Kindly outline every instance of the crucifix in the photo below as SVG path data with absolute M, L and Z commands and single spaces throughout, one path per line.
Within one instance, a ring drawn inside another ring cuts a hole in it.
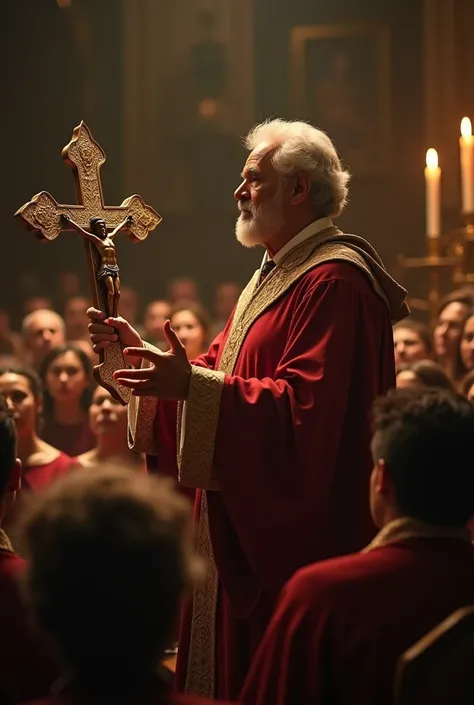
M 138 195 L 134 195 L 124 200 L 120 206 L 105 206 L 99 169 L 106 160 L 105 152 L 93 138 L 87 126 L 82 122 L 74 130 L 71 140 L 62 151 L 62 156 L 67 165 L 72 169 L 76 187 L 77 205 L 59 204 L 46 190 L 38 193 L 15 213 L 27 228 L 34 231 L 42 241 L 53 241 L 63 230 L 76 231 L 83 237 L 94 305 L 108 316 L 117 316 L 120 294 L 120 282 L 114 238 L 122 230 L 135 242 L 143 241 L 161 221 L 161 216 Z M 111 393 L 113 397 L 126 405 L 130 399 L 130 390 L 119 385 L 113 378 L 114 371 L 126 367 L 120 342 L 114 342 L 100 352 L 99 364 L 94 367 L 94 376 L 97 382 Z

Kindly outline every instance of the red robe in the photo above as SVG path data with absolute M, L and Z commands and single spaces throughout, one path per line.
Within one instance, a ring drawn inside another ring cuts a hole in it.
M 96 439 L 91 429 L 88 418 L 78 424 L 72 425 L 62 424 L 52 419 L 45 421 L 42 428 L 41 437 L 43 440 L 69 456 L 74 457 L 84 453 L 95 447 L 96 443 Z
M 326 561 L 302 569 L 286 585 L 242 691 L 241 699 L 245 705 L 322 705 L 329 703 L 357 705 L 383 705 L 393 702 L 395 665 L 400 655 L 457 609 L 474 604 L 474 547 L 467 541 L 445 538 L 413 538 L 377 548 L 369 552 Z
M 44 489 L 56 479 L 64 475 L 72 469 L 78 466 L 78 462 L 76 458 L 70 457 L 61 451 L 57 458 L 50 463 L 39 465 L 24 466 L 22 470 L 22 489 L 27 489 L 38 493 Z
M 392 325 L 388 308 L 374 290 L 366 274 L 348 262 L 330 262 L 310 269 L 257 317 L 247 332 L 232 374 L 224 377 L 216 430 L 213 457 L 220 492 L 207 491 L 208 513 L 212 547 L 219 576 L 219 596 L 216 627 L 216 697 L 236 699 L 271 615 L 276 597 L 287 579 L 301 566 L 363 548 L 376 532 L 369 515 L 368 490 L 371 467 L 369 415 L 373 399 L 395 385 Z M 154 432 L 159 463 L 176 470 L 175 449 L 168 439 L 175 433 L 176 417 L 173 404 L 159 401 Z M 177 687 L 183 689 L 186 683 L 191 615 L 190 607 L 184 613 L 177 667 Z M 196 365 L 217 370 L 231 328 L 231 322 Z M 205 429 L 207 409 L 201 406 L 202 425 Z M 195 508 L 198 517 L 201 497 L 198 490 Z M 203 457 L 199 447 L 191 460 Z M 186 438 L 192 434 L 187 426 Z
M 19 556 L 8 550 L 0 549 L 0 704 L 5 705 L 16 705 L 24 700 L 42 696 L 48 693 L 51 685 L 58 675 L 59 669 L 50 646 L 34 630 L 29 621 L 22 602 L 19 582 L 25 563 Z

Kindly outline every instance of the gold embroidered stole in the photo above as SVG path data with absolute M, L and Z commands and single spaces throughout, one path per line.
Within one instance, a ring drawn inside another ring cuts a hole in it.
M 0 550 L 9 551 L 9 552 L 13 552 L 13 548 L 11 543 L 5 531 L 0 528 Z
M 402 541 L 414 538 L 448 538 L 471 542 L 471 536 L 470 531 L 466 528 L 437 526 L 409 517 L 401 517 L 390 522 L 384 526 L 370 544 L 360 552 L 365 553 L 381 547 Z
M 363 257 L 344 243 L 330 241 L 343 234 L 334 226 L 316 234 L 291 250 L 259 285 L 260 272 L 257 270 L 239 298 L 231 327 L 218 367 L 219 371 L 232 375 L 242 346 L 248 331 L 255 321 L 298 280 L 317 265 L 335 261 L 347 261 L 362 270 L 368 278 L 377 294 L 390 306 L 381 284 Z M 216 635 L 216 621 L 219 584 L 209 530 L 207 496 L 203 489 L 198 530 L 198 550 L 207 567 L 206 578 L 194 588 L 189 653 L 186 678 L 185 692 L 213 698 L 215 693 L 216 669 L 215 665 Z M 218 479 L 215 472 L 211 489 L 218 489 Z

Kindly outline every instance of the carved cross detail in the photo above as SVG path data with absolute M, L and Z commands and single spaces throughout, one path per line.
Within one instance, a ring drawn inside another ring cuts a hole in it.
M 72 169 L 76 187 L 77 205 L 59 204 L 50 193 L 43 191 L 37 194 L 19 209 L 15 214 L 29 230 L 33 230 L 42 241 L 51 241 L 56 239 L 62 230 L 69 229 L 61 216 L 67 216 L 76 224 L 90 232 L 90 218 L 100 218 L 104 220 L 109 232 L 131 215 L 131 223 L 123 229 L 134 242 L 143 241 L 148 235 L 161 221 L 161 216 L 138 195 L 134 195 L 124 200 L 120 206 L 105 206 L 104 201 L 100 173 L 100 169 L 106 158 L 105 153 L 99 144 L 95 141 L 86 125 L 82 121 L 74 130 L 71 140 L 62 151 L 62 156 L 67 165 Z M 100 355 L 100 364 L 94 368 L 94 376 L 97 382 L 109 390 L 114 397 L 124 404 L 128 403 L 130 396 L 130 390 L 118 385 L 113 376 L 113 371 L 124 367 L 125 363 L 121 345 L 113 342 Z M 107 292 L 97 276 L 101 266 L 101 258 L 97 248 L 91 241 L 84 239 L 94 305 L 99 309 L 107 311 Z

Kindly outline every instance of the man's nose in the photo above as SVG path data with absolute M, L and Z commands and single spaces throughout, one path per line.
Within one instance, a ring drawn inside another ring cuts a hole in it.
M 64 383 L 65 381 L 66 383 L 68 379 L 68 375 L 66 371 L 62 371 L 59 376 L 59 380 Z
M 6 397 L 6 401 L 7 407 L 9 411 L 13 411 L 15 407 L 14 408 L 14 404 L 11 398 L 12 397 Z
M 42 333 L 42 337 L 44 341 L 51 341 L 52 339 L 52 335 L 51 331 L 47 330 L 43 330 Z
M 237 188 L 234 193 L 234 198 L 238 201 L 243 200 L 247 200 L 249 196 L 246 186 L 245 181 L 242 181 L 240 185 Z

